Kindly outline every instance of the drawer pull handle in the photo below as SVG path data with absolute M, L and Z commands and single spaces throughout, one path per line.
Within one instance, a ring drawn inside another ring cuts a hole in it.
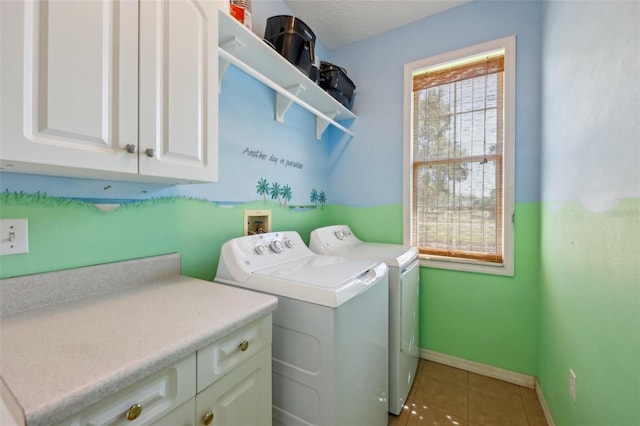
M 249 346 L 249 342 L 245 340 L 239 344 L 239 346 L 240 350 L 244 352 L 245 351 L 247 350 Z
M 132 421 L 137 419 L 140 415 L 142 411 L 142 406 L 139 404 L 135 404 L 131 406 L 127 412 L 126 416 L 127 420 Z
M 210 411 L 204 415 L 202 420 L 204 425 L 209 425 L 213 422 L 214 416 L 214 414 Z

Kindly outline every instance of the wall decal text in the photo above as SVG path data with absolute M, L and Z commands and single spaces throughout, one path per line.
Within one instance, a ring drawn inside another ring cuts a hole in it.
M 242 154 L 259 160 L 268 161 L 276 165 L 281 165 L 285 167 L 293 167 L 302 170 L 304 166 L 299 161 L 295 161 L 271 154 L 266 153 L 261 150 L 257 149 L 252 149 L 247 146 L 242 153 Z

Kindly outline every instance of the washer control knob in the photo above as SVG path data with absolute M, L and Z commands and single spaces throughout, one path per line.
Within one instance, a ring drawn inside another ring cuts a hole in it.
M 273 241 L 270 246 L 273 251 L 273 252 L 278 253 L 282 252 L 283 248 L 282 243 L 279 241 Z
M 266 247 L 262 245 L 259 245 L 255 247 L 255 250 L 256 254 L 260 255 L 264 255 L 266 252 Z
M 285 243 L 286 247 L 289 248 L 294 248 L 295 244 L 293 240 L 286 240 Z
M 340 230 L 339 230 L 335 232 L 336 237 L 341 240 L 345 237 L 344 232 Z

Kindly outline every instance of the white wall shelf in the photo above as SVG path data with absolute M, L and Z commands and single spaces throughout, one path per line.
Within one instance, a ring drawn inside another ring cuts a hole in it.
M 230 63 L 274 90 L 276 98 L 275 103 L 275 121 L 284 122 L 284 116 L 292 103 L 296 103 L 316 116 L 316 138 L 320 139 L 323 133 L 330 124 L 350 136 L 354 136 L 352 132 L 337 121 L 357 118 L 354 114 L 312 81 L 261 39 L 223 11 L 219 11 L 219 46 L 218 50 L 220 61 L 219 81 L 221 81 Z

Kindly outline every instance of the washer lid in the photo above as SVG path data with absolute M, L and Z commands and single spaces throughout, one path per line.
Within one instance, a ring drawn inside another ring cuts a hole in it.
M 335 308 L 376 284 L 388 285 L 388 268 L 385 264 L 374 262 L 370 260 L 356 260 L 331 256 L 317 255 L 313 254 L 304 258 L 265 268 L 254 272 L 250 278 L 244 282 L 236 282 L 216 277 L 216 281 L 267 293 Z

